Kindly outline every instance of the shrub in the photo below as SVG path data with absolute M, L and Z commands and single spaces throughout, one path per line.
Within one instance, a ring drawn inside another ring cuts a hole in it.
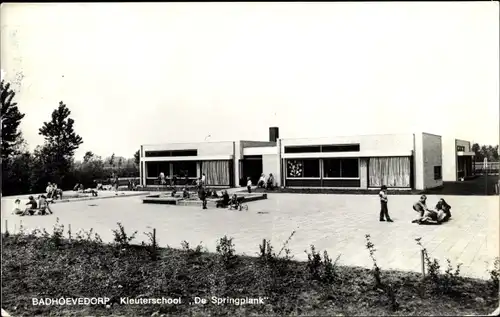
M 499 281 L 500 273 L 500 258 L 496 257 L 493 263 L 493 268 L 489 270 L 488 271 L 490 275 L 490 278 L 489 283 L 493 292 L 496 293 L 500 291 L 499 289 L 500 285 Z
M 184 240 L 181 243 L 182 250 L 188 254 L 189 256 L 194 257 L 201 255 L 204 251 L 204 249 L 201 242 L 194 248 L 195 249 L 191 248 L 188 242 Z
M 373 270 L 372 270 L 375 281 L 375 288 L 378 288 L 382 286 L 381 277 L 380 273 L 381 271 L 377 264 L 377 262 L 375 256 L 375 252 L 376 250 L 374 245 L 371 241 L 371 236 L 368 234 L 365 235 L 366 243 L 366 247 L 368 250 L 371 258 L 373 262 Z
M 153 232 L 145 232 L 144 234 L 148 237 L 149 241 L 148 247 L 147 250 L 150 256 L 151 260 L 156 261 L 159 257 L 159 246 L 156 239 L 156 231 L 154 228 Z M 144 241 L 142 244 L 144 245 Z
M 53 244 L 53 245 L 57 247 L 61 245 L 63 241 L 64 233 L 64 225 L 60 224 L 59 222 L 59 218 L 56 218 L 56 224 L 54 224 L 53 228 L 53 232 L 51 236 L 50 235 L 50 240 Z
M 226 267 L 230 267 L 234 264 L 234 260 L 236 259 L 235 251 L 233 242 L 233 238 L 229 238 L 225 236 L 221 238 L 220 239 L 217 244 L 216 249 L 217 252 L 221 258 L 223 263 Z
M 444 294 L 450 294 L 454 292 L 459 283 L 460 279 L 460 268 L 462 264 L 460 262 L 456 267 L 455 272 L 453 272 L 453 268 L 449 259 L 447 259 L 447 268 L 444 274 L 440 274 L 440 265 L 438 260 L 430 257 L 427 250 L 421 242 L 421 238 L 416 238 L 417 245 L 419 245 L 423 253 L 427 274 L 424 278 L 424 281 L 430 281 L 434 292 Z
M 131 236 L 127 235 L 127 234 L 122 224 L 118 222 L 118 224 L 117 222 L 119 228 L 117 230 L 113 230 L 114 238 L 114 242 L 121 248 L 125 248 L 129 246 L 131 241 L 134 239 L 138 231 L 135 231 Z
M 308 257 L 308 260 L 307 265 L 310 276 L 315 280 L 320 280 L 321 276 L 322 261 L 320 253 L 316 252 L 314 245 L 311 245 L 310 248 L 311 248 L 311 252 L 310 254 L 305 251 Z
M 330 283 L 334 281 L 337 277 L 337 264 L 339 259 L 341 255 L 339 254 L 333 263 L 332 260 L 329 256 L 327 252 L 328 251 L 324 251 L 323 259 L 324 267 L 324 273 L 323 280 L 328 283 Z

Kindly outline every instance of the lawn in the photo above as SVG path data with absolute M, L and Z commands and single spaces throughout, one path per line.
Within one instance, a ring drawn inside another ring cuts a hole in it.
M 429 261 L 426 279 L 417 273 L 378 270 L 336 265 L 336 260 L 319 250 L 308 250 L 308 261 L 296 262 L 291 258 L 288 242 L 272 247 L 268 240 L 254 247 L 258 257 L 236 256 L 232 239 L 226 237 L 218 239 L 216 253 L 209 253 L 201 246 L 193 246 L 183 243 L 181 249 L 159 248 L 153 238 L 147 246 L 128 245 L 132 232 L 118 230 L 113 234 L 115 243 L 105 245 L 94 233 L 70 233 L 57 224 L 52 231 L 12 234 L 2 233 L 2 307 L 15 316 L 49 315 L 54 316 L 122 315 L 129 316 L 176 315 L 180 316 L 191 315 L 195 316 L 218 315 L 235 316 L 254 315 L 455 315 L 491 313 L 498 305 L 498 269 L 491 271 L 489 281 L 462 277 L 453 270 L 435 272 L 436 266 Z M 79 306 L 33 306 L 31 298 L 108 297 L 111 305 Z M 182 299 L 180 305 L 122 305 L 119 298 L 150 298 L 160 296 Z M 210 302 L 212 296 L 223 298 L 263 298 L 261 304 L 237 305 L 217 305 Z M 366 256 L 377 257 L 377 253 L 366 236 Z M 195 297 L 208 298 L 208 304 L 192 304 Z M 287 241 L 294 239 L 292 233 Z

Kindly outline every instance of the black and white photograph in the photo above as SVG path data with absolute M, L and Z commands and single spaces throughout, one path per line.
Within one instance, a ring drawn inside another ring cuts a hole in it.
M 498 1 L 400 2 L 174 2 L 2 3 L 0 9 L 1 39 L 1 316 L 122 316 L 126 317 L 209 316 L 498 316 L 500 312 L 500 182 L 499 178 L 500 100 L 500 7 Z

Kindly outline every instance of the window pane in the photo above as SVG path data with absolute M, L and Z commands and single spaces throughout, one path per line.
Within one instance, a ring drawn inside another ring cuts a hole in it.
M 196 161 L 183 161 L 181 162 L 173 162 L 173 174 L 179 177 L 183 178 L 187 176 L 190 177 L 196 177 L 197 175 L 197 166 Z
M 308 159 L 303 161 L 304 163 L 304 177 L 320 177 L 319 160 L 320 159 Z
M 329 178 L 335 177 L 339 177 L 341 176 L 340 159 L 324 159 L 323 170 L 324 168 L 324 177 Z
M 303 177 L 304 173 L 303 174 L 304 169 L 304 165 L 302 160 L 287 160 L 287 177 L 292 177 L 290 178 L 297 177 Z
M 359 168 L 358 159 L 342 159 L 341 162 L 341 177 L 359 177 Z

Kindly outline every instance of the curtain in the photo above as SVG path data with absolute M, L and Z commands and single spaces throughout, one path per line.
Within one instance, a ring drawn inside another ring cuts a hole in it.
M 230 184 L 230 178 L 229 161 L 202 161 L 202 174 L 204 173 L 206 177 L 206 185 L 224 185 L 226 186 Z
M 369 163 L 369 187 L 378 187 L 385 185 L 388 187 L 410 187 L 410 157 L 382 157 L 378 158 L 370 158 Z

